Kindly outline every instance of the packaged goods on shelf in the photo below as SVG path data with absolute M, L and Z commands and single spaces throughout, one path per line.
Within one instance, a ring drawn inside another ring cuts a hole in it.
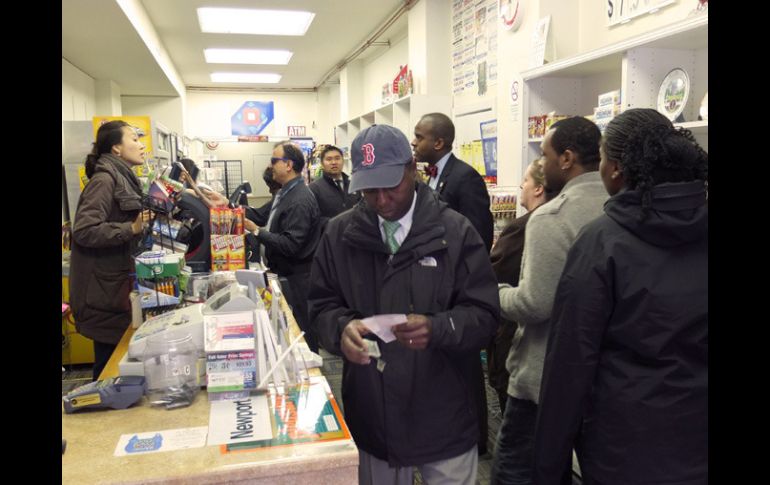
M 542 115 L 530 116 L 528 119 L 528 136 L 530 139 L 535 138 L 540 138 L 545 136 L 545 134 L 555 122 L 568 118 L 570 115 L 560 115 L 553 111 Z
M 607 119 L 611 120 L 613 118 L 621 113 L 621 106 L 617 104 L 609 105 L 594 107 L 594 121 L 599 121 Z
M 621 92 L 619 89 L 598 95 L 598 101 L 597 105 L 600 107 L 611 105 L 621 105 Z
M 542 135 L 539 136 L 545 136 L 545 134 L 555 122 L 566 119 L 570 117 L 567 115 L 557 115 L 553 111 L 546 114 L 543 129 Z

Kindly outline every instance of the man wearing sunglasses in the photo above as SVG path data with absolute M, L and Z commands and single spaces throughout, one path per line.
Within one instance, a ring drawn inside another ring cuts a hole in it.
M 275 145 L 271 162 L 273 179 L 282 186 L 274 197 L 267 222 L 262 228 L 247 223 L 247 229 L 253 230 L 255 237 L 264 249 L 262 261 L 269 269 L 281 277 L 285 277 L 289 284 L 289 291 L 285 292 L 295 318 L 299 326 L 305 333 L 305 340 L 312 351 L 318 353 L 317 338 L 308 321 L 307 306 L 310 266 L 320 235 L 320 211 L 315 198 L 300 175 L 305 163 L 304 155 L 297 146 L 288 142 L 282 142 Z

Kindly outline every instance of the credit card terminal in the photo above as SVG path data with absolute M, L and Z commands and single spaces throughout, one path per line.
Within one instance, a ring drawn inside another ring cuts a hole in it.
M 144 376 L 120 376 L 89 383 L 71 391 L 62 398 L 65 412 L 67 414 L 86 409 L 110 408 L 115 409 L 124 409 L 135 403 L 144 395 L 146 386 Z

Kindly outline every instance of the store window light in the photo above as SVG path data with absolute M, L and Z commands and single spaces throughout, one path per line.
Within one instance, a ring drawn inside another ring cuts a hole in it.
M 304 11 L 263 10 L 203 7 L 197 9 L 199 22 L 202 32 L 211 33 L 251 34 L 272 35 L 289 35 L 300 36 L 305 34 L 316 14 Z
M 217 72 L 211 73 L 210 77 L 212 82 L 231 83 L 243 83 L 266 84 L 272 84 L 279 83 L 281 79 L 281 75 L 273 73 L 238 73 Z
M 226 49 L 210 48 L 204 50 L 204 56 L 207 63 L 242 64 L 263 64 L 284 65 L 288 64 L 293 54 L 291 51 L 283 50 L 242 49 Z

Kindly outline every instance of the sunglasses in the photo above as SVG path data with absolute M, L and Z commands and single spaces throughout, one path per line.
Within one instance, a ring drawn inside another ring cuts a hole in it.
M 287 158 L 271 157 L 270 160 L 271 165 L 273 165 L 279 162 L 280 161 L 287 161 L 291 160 Z

